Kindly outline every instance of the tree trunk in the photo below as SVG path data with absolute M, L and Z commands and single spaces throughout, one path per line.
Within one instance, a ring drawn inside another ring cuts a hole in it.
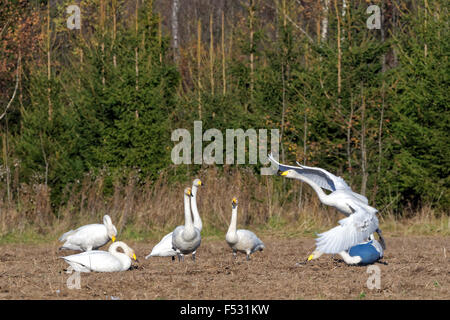
M 368 176 L 367 169 L 367 155 L 365 137 L 365 101 L 363 89 L 363 85 L 361 82 L 361 94 L 362 104 L 361 109 L 362 107 L 361 116 L 361 165 L 362 175 L 361 190 L 360 194 L 365 195 L 366 193 L 366 188 Z
M 200 120 L 202 119 L 202 115 L 201 94 L 201 81 L 200 77 L 201 59 L 201 21 L 199 18 L 197 26 L 197 82 L 198 102 L 198 115 Z
M 53 108 L 51 98 L 51 89 L 50 85 L 51 75 L 51 45 L 50 47 L 51 41 L 51 30 L 50 26 L 51 22 L 50 15 L 50 1 L 48 1 L 47 10 L 47 49 L 47 71 L 48 85 L 47 89 L 48 109 L 48 120 L 50 121 L 52 120 Z
M 172 34 L 173 40 L 174 60 L 177 65 L 178 64 L 179 58 L 179 35 L 178 20 L 179 0 L 173 0 L 172 5 Z
M 210 17 L 210 42 L 210 78 L 211 94 L 213 97 L 214 93 L 214 53 L 213 34 L 213 17 L 211 12 Z
M 225 43 L 224 24 L 224 13 L 222 10 L 222 20 L 221 37 L 222 55 L 222 69 L 223 87 L 223 95 L 227 94 L 226 93 L 226 70 L 225 65 L 226 61 L 225 54 L 225 46 L 224 48 Z
M 329 0 L 324 0 L 323 13 L 322 23 L 321 30 L 321 40 L 326 42 L 328 30 L 328 12 Z

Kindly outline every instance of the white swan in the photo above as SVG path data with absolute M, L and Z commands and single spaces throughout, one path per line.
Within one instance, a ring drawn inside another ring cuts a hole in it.
M 265 247 L 262 241 L 251 231 L 243 229 L 236 230 L 237 222 L 237 212 L 238 202 L 236 198 L 232 198 L 232 212 L 231 221 L 226 236 L 226 241 L 233 251 L 234 258 L 236 258 L 237 251 L 241 252 L 246 253 L 246 259 L 250 261 L 250 255 L 256 251 L 262 251 Z
M 195 252 L 200 245 L 201 241 L 201 237 L 200 232 L 194 225 L 192 219 L 189 201 L 192 196 L 191 188 L 186 188 L 184 192 L 185 214 L 185 225 L 178 226 L 174 229 L 172 237 L 172 244 L 173 248 L 177 253 L 179 261 L 184 259 L 184 255 Z M 195 254 L 192 257 L 195 262 Z
M 322 203 L 336 208 L 340 212 L 345 214 L 348 217 L 339 221 L 339 226 L 335 227 L 328 231 L 318 235 L 316 241 L 317 249 L 309 256 L 308 260 L 316 259 L 324 253 L 345 255 L 346 251 L 366 240 L 374 231 L 379 234 L 382 247 L 385 248 L 385 243 L 380 230 L 378 226 L 379 224 L 376 214 L 378 210 L 368 205 L 368 201 L 365 196 L 355 193 L 351 189 L 343 179 L 334 175 L 323 169 L 299 165 L 298 167 L 279 164 L 270 154 L 268 159 L 275 164 L 281 172 L 281 176 L 297 179 L 306 182 L 314 189 Z M 328 189 L 331 193 L 327 195 L 321 188 Z
M 129 269 L 131 265 L 131 258 L 137 261 L 136 255 L 132 249 L 122 241 L 117 241 L 110 246 L 108 251 L 94 250 L 81 253 L 60 258 L 64 259 L 76 272 L 89 272 L 93 271 L 100 272 L 108 272 L 125 271 Z M 123 248 L 124 253 L 118 252 L 116 248 Z
M 59 239 L 59 241 L 65 241 L 62 247 L 58 248 L 61 250 L 69 249 L 70 250 L 74 250 L 87 251 L 94 250 L 108 243 L 110 239 L 114 242 L 116 239 L 117 233 L 117 229 L 112 223 L 111 219 L 109 215 L 105 215 L 103 218 L 103 224 L 91 224 L 80 227 L 75 230 L 71 230 L 63 234 Z
M 321 168 L 310 167 L 299 165 L 298 167 L 285 165 L 278 163 L 270 154 L 268 159 L 276 165 L 283 176 L 300 180 L 310 185 L 314 190 L 323 204 L 334 207 L 339 211 L 347 216 L 351 214 L 356 210 L 355 206 L 364 206 L 369 212 L 374 213 L 378 212 L 378 210 L 368 205 L 368 199 L 363 195 L 353 192 L 346 182 L 340 177 L 338 177 Z M 323 188 L 332 192 L 327 195 L 322 189 Z
M 145 259 L 156 256 L 167 257 L 171 256 L 173 261 L 177 253 L 172 246 L 172 236 L 173 232 L 171 232 L 164 236 L 158 244 L 154 246 L 150 254 L 145 257 Z M 191 207 L 192 207 L 194 226 L 201 231 L 202 229 L 202 222 L 198 212 L 196 200 L 196 196 L 198 187 L 203 185 L 200 179 L 194 179 L 192 187 Z M 195 257 L 195 252 L 193 252 L 193 257 Z

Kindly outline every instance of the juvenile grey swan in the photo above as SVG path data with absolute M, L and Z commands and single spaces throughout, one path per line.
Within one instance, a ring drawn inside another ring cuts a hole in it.
M 121 241 L 117 241 L 110 246 L 108 251 L 96 250 L 88 251 L 73 255 L 62 257 L 76 272 L 89 272 L 93 271 L 100 272 L 108 272 L 125 271 L 129 269 L 131 265 L 131 258 L 137 260 L 135 253 L 128 245 Z M 118 252 L 116 248 L 123 248 L 124 253 Z
M 172 257 L 172 261 L 177 254 L 175 250 L 173 249 L 172 244 L 172 238 L 173 232 L 168 233 L 170 234 L 165 235 L 162 239 L 158 244 L 154 246 L 150 254 L 145 257 L 145 259 L 156 256 L 167 257 Z M 202 229 L 202 223 L 197 207 L 197 203 L 196 196 L 198 187 L 203 185 L 200 179 L 194 179 L 192 187 L 192 196 L 190 200 L 193 214 L 193 222 L 195 227 L 201 231 Z M 193 253 L 194 260 L 195 258 L 195 250 Z
M 59 241 L 66 241 L 61 248 L 60 246 L 60 250 L 67 250 L 65 249 L 74 250 L 87 251 L 94 250 L 108 243 L 110 239 L 114 242 L 116 239 L 117 233 L 117 229 L 112 223 L 111 219 L 109 215 L 104 215 L 103 220 L 103 224 L 91 224 L 80 227 L 75 230 L 71 230 L 63 234 L 59 239 Z
M 185 225 L 178 226 L 174 229 L 172 237 L 172 244 L 173 248 L 177 253 L 178 259 L 179 261 L 184 260 L 184 255 L 195 252 L 200 245 L 201 241 L 201 237 L 200 232 L 194 225 L 192 219 L 190 207 L 190 198 L 192 195 L 191 188 L 186 188 L 184 191 L 185 215 Z M 195 262 L 195 254 L 192 257 Z
M 243 229 L 236 230 L 237 224 L 237 214 L 238 202 L 236 198 L 232 198 L 232 213 L 231 220 L 226 236 L 226 241 L 233 251 L 234 259 L 236 256 L 238 251 L 246 254 L 246 259 L 250 261 L 250 255 L 256 251 L 262 251 L 265 247 L 262 241 L 251 231 Z

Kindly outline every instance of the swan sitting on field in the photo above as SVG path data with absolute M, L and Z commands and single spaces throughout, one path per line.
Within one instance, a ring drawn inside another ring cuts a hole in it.
M 190 207 L 190 198 L 192 195 L 191 188 L 186 188 L 184 192 L 185 214 L 185 225 L 178 226 L 174 229 L 172 237 L 172 243 L 173 249 L 177 252 L 178 260 L 184 260 L 184 255 L 195 252 L 201 243 L 201 237 L 199 229 L 194 226 L 192 219 Z M 195 254 L 192 257 L 195 262 Z
M 145 259 L 156 256 L 167 257 L 171 256 L 173 261 L 177 253 L 172 246 L 172 236 L 173 232 L 168 233 L 170 234 L 165 235 L 162 239 L 158 244 L 154 246 L 150 254 L 145 257 Z M 193 217 L 193 223 L 196 228 L 200 231 L 202 230 L 202 221 L 199 214 L 197 207 L 197 199 L 196 194 L 197 196 L 198 187 L 203 185 L 200 179 L 194 179 L 192 187 L 192 195 L 190 203 L 192 209 Z M 193 254 L 194 260 L 196 252 L 194 250 Z
M 94 250 L 81 253 L 60 258 L 64 259 L 76 272 L 89 272 L 93 271 L 100 272 L 110 272 L 125 271 L 129 269 L 131 265 L 131 258 L 137 261 L 136 255 L 132 249 L 122 241 L 117 241 L 110 246 L 108 251 Z M 124 253 L 118 252 L 116 248 L 123 248 Z
M 237 224 L 237 212 L 238 202 L 236 198 L 232 198 L 232 215 L 230 224 L 226 236 L 226 241 L 233 251 L 234 258 L 236 258 L 237 251 L 241 252 L 246 253 L 246 259 L 250 261 L 250 255 L 256 251 L 262 251 L 265 247 L 262 241 L 251 231 L 243 229 L 236 230 Z
M 61 248 L 60 246 L 60 250 L 74 250 L 87 251 L 94 250 L 108 243 L 110 239 L 114 242 L 116 240 L 117 230 L 113 224 L 109 215 L 105 215 L 103 218 L 103 224 L 91 224 L 80 227 L 75 230 L 71 230 L 63 234 L 59 239 L 59 241 L 66 241 Z

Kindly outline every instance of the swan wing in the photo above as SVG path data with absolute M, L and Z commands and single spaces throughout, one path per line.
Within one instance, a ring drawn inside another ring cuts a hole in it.
M 336 254 L 342 251 L 347 250 L 356 245 L 366 240 L 378 227 L 378 220 L 375 214 L 367 212 L 367 211 L 359 207 L 357 207 L 355 212 L 346 218 L 339 221 L 339 225 L 326 232 L 319 234 L 316 240 L 316 249 L 323 253 L 332 254 Z
M 331 191 L 340 190 L 351 190 L 351 189 L 344 179 L 331 173 L 324 169 L 316 167 L 311 167 L 299 164 L 300 163 L 296 162 L 300 167 L 300 168 L 304 170 L 301 174 L 304 175 L 320 185 L 327 185 L 325 186 L 321 187 Z
M 304 176 L 315 183 L 320 187 L 330 191 L 335 191 L 338 189 L 351 189 L 342 178 L 333 175 L 324 169 L 300 165 L 298 166 L 293 166 L 281 164 L 273 158 L 272 154 L 268 155 L 268 159 L 272 162 L 277 165 L 279 170 L 282 171 L 290 170 L 291 169 Z
M 158 244 L 154 246 L 151 252 L 148 256 L 144 257 L 147 259 L 153 256 L 175 256 L 177 252 L 173 250 L 172 243 L 172 238 L 173 232 L 170 233 L 164 236 Z
M 79 228 L 74 231 L 70 231 L 64 234 L 61 238 L 65 238 L 66 242 L 62 247 L 79 247 L 84 250 L 89 247 L 96 248 L 100 247 L 107 243 L 109 239 L 106 228 L 103 224 L 89 224 L 91 225 L 86 225 Z
M 256 235 L 256 234 L 249 230 L 244 229 L 240 229 L 236 231 L 238 236 L 239 246 L 247 248 L 251 250 L 251 253 L 255 252 L 255 251 L 264 249 L 265 247 L 263 243 Z

